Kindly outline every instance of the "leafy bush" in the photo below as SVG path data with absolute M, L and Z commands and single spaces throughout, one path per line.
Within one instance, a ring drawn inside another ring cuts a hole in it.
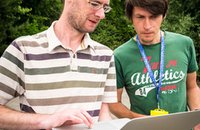
M 61 0 L 43 0 L 45 1 L 37 0 L 0 0 L 0 44 L 1 42 L 0 51 L 1 54 L 8 44 L 9 44 L 16 38 L 23 35 L 28 35 L 36 33 L 45 30 L 54 20 L 58 19 L 63 5 Z M 200 65 L 200 11 L 200 1 L 196 0 L 192 1 L 188 0 L 170 0 L 169 12 L 162 26 L 164 30 L 172 31 L 190 36 L 194 41 L 196 49 L 197 60 L 199 65 Z M 125 42 L 136 34 L 131 24 L 124 15 L 124 0 L 110 0 L 110 4 L 113 9 L 109 14 L 106 14 L 106 19 L 101 21 L 100 25 L 97 28 L 94 33 L 90 34 L 92 38 L 114 49 Z M 200 69 L 198 72 L 198 78 L 200 81 Z

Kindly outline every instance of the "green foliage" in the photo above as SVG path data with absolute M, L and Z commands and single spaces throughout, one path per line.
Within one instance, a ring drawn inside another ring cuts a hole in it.
M 63 5 L 61 1 L 62 0 L 21 0 L 23 1 L 22 5 L 23 7 L 27 7 L 32 9 L 31 13 L 33 16 L 37 16 L 38 17 L 34 17 L 31 19 L 35 19 L 40 16 L 45 17 L 45 20 L 41 23 L 45 25 L 45 26 L 49 26 L 54 20 L 58 19 L 60 14 L 62 10 Z M 26 16 L 30 19 L 31 15 Z
M 21 15 L 25 15 L 27 13 L 31 11 L 32 10 L 28 8 L 24 8 L 20 6 L 18 6 L 17 10 L 18 8 L 18 13 Z
M 95 32 L 91 34 L 91 37 L 96 40 L 108 46 L 113 49 L 114 49 L 125 42 L 126 41 L 131 37 L 132 33 L 132 26 L 130 29 L 130 27 L 127 23 L 127 19 L 123 16 L 121 16 L 121 17 L 115 20 L 111 18 L 108 18 L 102 21 L 101 22 L 99 26 L 97 28 Z M 117 24 L 116 22 L 117 20 Z M 123 36 L 122 34 L 123 32 Z
M 0 47 L 0 53 L 1 55 L 8 44 L 9 44 L 16 38 L 23 35 L 29 35 L 46 30 L 54 20 L 58 19 L 60 14 L 62 10 L 63 5 L 62 0 L 0 0 Z M 200 65 L 200 11 L 200 0 L 170 0 L 170 4 L 168 14 L 162 26 L 162 29 L 179 33 L 187 35 L 191 37 L 194 41 L 196 49 L 197 60 L 199 65 Z M 92 38 L 114 49 L 125 42 L 133 36 L 135 35 L 135 33 L 131 23 L 125 16 L 124 7 L 124 0 L 110 0 L 110 4 L 113 9 L 110 13 L 106 14 L 106 19 L 102 20 L 94 33 L 90 34 Z M 198 78 L 200 81 L 200 70 L 198 73 Z
M 0 54 L 4 53 L 3 52 L 2 50 L 16 38 L 23 35 L 29 35 L 37 33 L 42 31 L 48 28 L 52 22 L 54 20 L 58 19 L 59 16 L 62 9 L 63 4 L 62 6 L 61 0 L 47 0 L 43 1 L 39 0 L 1 0 L 0 3 L 0 30 L 2 30 L 0 33 L 0 42 L 2 47 L 0 49 Z
M 0 49 L 0 51 L 1 55 L 2 55 L 4 51 L 7 47 L 7 45 L 5 44 L 1 44 Z
M 31 22 L 30 23 L 28 19 L 26 22 L 21 25 L 14 27 L 16 28 L 10 27 L 10 35 L 14 37 L 17 37 L 25 35 L 29 35 L 37 33 L 47 29 L 49 27 L 47 26 L 41 26 L 40 23 L 39 24 L 37 20 L 34 20 Z M 40 26 L 42 27 L 39 27 Z
M 17 20 L 17 17 L 15 15 L 18 9 L 18 5 L 20 5 L 20 0 L 12 1 L 14 0 L 1 0 L 0 3 L 0 31 L 1 29 L 0 34 L 0 43 L 5 42 L 7 39 L 7 35 L 8 31 L 7 29 L 8 27 L 13 25 L 16 18 Z
M 184 34 L 191 37 L 193 39 L 196 51 L 197 61 L 200 68 L 200 22 L 199 24 L 200 18 L 200 1 L 198 0 L 192 0 L 194 1 L 186 0 L 170 0 L 170 6 L 167 18 L 166 19 L 163 26 L 164 29 L 167 30 L 179 33 Z M 198 80 L 200 80 L 200 70 L 199 68 L 198 75 Z
M 97 27 L 96 31 L 91 34 L 91 37 L 96 40 L 108 46 L 113 49 L 114 49 L 125 42 L 132 37 L 133 30 L 131 24 L 124 15 L 124 0 L 111 0 L 111 2 L 110 4 L 113 9 L 112 10 L 110 13 L 106 14 L 106 19 L 102 20 L 98 27 Z

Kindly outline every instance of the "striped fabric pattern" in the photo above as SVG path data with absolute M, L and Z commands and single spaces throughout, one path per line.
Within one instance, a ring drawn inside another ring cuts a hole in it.
M 84 41 L 85 48 L 79 48 L 76 53 L 72 53 L 69 49 L 63 47 L 55 35 L 53 25 L 47 30 L 41 33 L 34 35 L 21 37 L 15 40 L 6 50 L 0 60 L 0 103 L 5 104 L 12 99 L 19 96 L 20 98 L 20 104 L 21 110 L 26 112 L 41 113 L 45 114 L 52 113 L 61 108 L 68 108 L 77 109 L 81 108 L 87 110 L 91 116 L 93 116 L 97 122 L 102 102 L 107 103 L 117 102 L 116 93 L 116 87 L 115 70 L 113 52 L 109 48 L 90 39 L 89 34 L 85 34 Z

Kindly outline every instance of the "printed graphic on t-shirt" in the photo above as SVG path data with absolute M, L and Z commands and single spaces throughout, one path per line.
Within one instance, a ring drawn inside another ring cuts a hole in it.
M 162 94 L 170 94 L 175 93 L 177 92 L 177 88 L 176 84 L 183 80 L 186 74 L 182 71 L 179 71 L 175 69 L 172 68 L 177 66 L 177 61 L 175 60 L 170 60 L 166 65 L 164 71 L 162 81 L 162 85 L 161 90 L 160 88 Z M 145 67 L 143 70 L 143 72 L 139 72 L 135 73 L 131 76 L 131 84 L 134 86 L 143 86 L 135 91 L 135 95 L 147 97 L 148 93 L 154 89 L 156 88 L 151 79 L 148 72 L 147 68 Z M 159 73 L 159 69 L 160 65 L 158 62 L 153 62 L 155 63 L 151 63 L 151 68 L 154 74 L 155 79 L 157 79 L 156 82 L 158 82 Z M 147 59 L 152 59 L 150 58 L 149 58 Z

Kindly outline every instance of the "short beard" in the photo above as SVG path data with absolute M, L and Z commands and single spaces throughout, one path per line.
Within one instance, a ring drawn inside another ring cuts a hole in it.
M 94 31 L 95 29 L 91 31 L 88 30 L 81 26 L 81 24 L 82 23 L 78 22 L 81 21 L 82 18 L 80 18 L 82 17 L 77 14 L 76 16 L 75 11 L 74 13 L 69 15 L 68 18 L 68 22 L 71 26 L 71 27 L 81 33 L 90 33 Z M 78 21 L 77 19 L 81 19 L 80 20 Z

